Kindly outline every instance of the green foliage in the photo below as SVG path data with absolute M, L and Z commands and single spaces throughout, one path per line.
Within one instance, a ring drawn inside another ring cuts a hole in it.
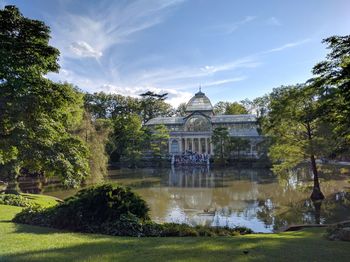
M 328 121 L 334 124 L 334 130 L 337 134 L 339 136 L 345 139 L 345 140 L 339 150 L 345 150 L 349 147 L 350 141 L 350 126 L 349 122 L 350 116 L 350 35 L 344 36 L 334 36 L 324 39 L 323 43 L 327 44 L 327 48 L 331 50 L 326 57 L 326 60 L 321 62 L 314 66 L 313 71 L 315 77 L 311 80 L 318 88 L 323 112 L 326 112 L 323 117 Z
M 170 116 L 174 114 L 174 109 L 168 104 L 163 101 L 166 99 L 167 93 L 161 94 L 157 94 L 153 92 L 149 91 L 140 95 L 142 97 L 140 102 L 141 110 L 141 114 L 142 122 L 145 123 L 151 119 L 156 117 L 159 116 Z
M 91 114 L 94 119 L 99 119 L 114 118 L 122 115 L 135 114 L 140 115 L 141 110 L 140 103 L 139 99 L 127 96 L 116 94 L 107 94 L 103 92 L 98 93 L 90 94 L 89 93 L 85 94 L 84 99 L 85 107 L 87 111 Z
M 80 138 L 85 142 L 88 148 L 90 153 L 89 158 L 89 163 L 90 175 L 87 179 L 94 183 L 99 182 L 107 175 L 107 167 L 109 159 L 106 150 L 106 146 L 109 140 L 109 137 L 112 130 L 112 125 L 110 119 L 100 119 L 92 120 L 90 113 L 85 112 L 83 121 L 81 123 L 79 128 L 75 131 Z
M 163 155 L 165 155 L 168 149 L 168 147 L 167 149 L 169 137 L 169 132 L 167 128 L 163 125 L 157 125 L 147 134 L 149 134 L 148 139 L 149 147 L 155 160 L 160 160 Z
M 110 225 L 119 221 L 123 222 L 122 217 L 135 217 L 141 220 L 148 219 L 148 208 L 145 202 L 140 197 L 136 195 L 127 188 L 107 184 L 99 186 L 85 189 L 80 191 L 74 196 L 65 200 L 62 204 L 47 209 L 31 208 L 26 209 L 15 217 L 14 222 L 33 224 L 84 232 L 97 232 L 104 233 Z
M 88 151 L 82 141 L 71 133 L 80 123 L 82 116 L 82 95 L 70 85 L 65 83 L 54 83 L 43 76 L 50 72 L 57 72 L 59 68 L 57 61 L 59 53 L 57 49 L 49 46 L 50 32 L 49 28 L 42 22 L 23 17 L 17 8 L 13 6 L 6 6 L 0 13 L 0 53 L 0 148 L 1 176 L 9 179 L 13 182 L 17 177 L 21 168 L 25 168 L 31 172 L 39 172 L 46 175 L 58 175 L 67 186 L 77 186 L 88 174 L 89 170 L 87 161 Z
M 235 152 L 237 157 L 239 158 L 240 156 L 240 152 L 245 150 L 250 149 L 250 141 L 247 139 L 242 138 L 238 137 L 230 137 L 228 143 L 228 151 L 231 155 L 232 152 Z
M 187 103 L 183 102 L 184 103 L 180 103 L 176 110 L 176 115 L 178 116 L 182 116 L 182 117 L 186 116 L 186 109 Z
M 161 138 L 160 143 L 155 141 L 155 136 L 162 136 L 160 133 L 164 134 L 165 130 L 158 130 L 157 135 L 146 129 L 142 129 L 142 124 L 154 117 L 161 116 L 169 116 L 174 114 L 174 111 L 169 104 L 164 102 L 167 94 L 159 95 L 152 92 L 147 92 L 141 95 L 141 99 L 121 96 L 123 95 L 106 94 L 102 92 L 101 93 L 89 94 L 85 94 L 85 107 L 92 115 L 92 119 L 110 119 L 112 123 L 112 128 L 106 148 L 112 162 L 117 162 L 121 160 L 127 163 L 132 167 L 137 166 L 142 155 L 142 151 L 146 149 L 153 152 L 157 159 L 163 154 L 164 148 L 164 142 Z
M 119 116 L 112 119 L 113 130 L 111 134 L 108 146 L 108 152 L 112 157 L 112 161 L 117 161 L 123 156 L 129 159 L 133 165 L 137 163 L 141 153 L 141 148 L 143 140 L 143 136 L 144 132 L 142 128 L 141 120 L 139 116 L 134 114 L 129 114 L 127 115 Z
M 315 155 L 319 157 L 325 156 L 327 152 L 321 149 L 327 149 L 321 146 L 327 139 L 329 129 L 322 121 L 321 115 L 319 113 L 319 101 L 317 98 L 317 93 L 313 86 L 307 86 L 300 85 L 296 86 L 292 86 L 276 88 L 270 95 L 269 113 L 265 119 L 263 127 L 267 135 L 273 137 L 274 142 L 270 150 L 270 156 L 275 163 L 274 168 L 280 171 L 292 168 L 306 160 L 310 160 L 310 156 Z
M 33 207 L 37 206 L 37 204 L 25 197 L 20 195 L 10 194 L 0 194 L 0 204 L 3 205 L 9 205 L 23 207 Z
M 218 127 L 213 130 L 212 138 L 213 146 L 214 144 L 215 156 L 219 157 L 222 164 L 224 164 L 225 160 L 225 159 L 228 155 L 229 152 L 227 146 L 225 146 L 225 144 L 227 145 L 230 138 L 229 135 L 228 129 L 225 127 Z
M 214 113 L 217 114 L 227 115 L 231 115 L 248 114 L 248 112 L 244 105 L 240 104 L 242 103 L 234 102 L 226 102 L 220 101 L 214 105 Z

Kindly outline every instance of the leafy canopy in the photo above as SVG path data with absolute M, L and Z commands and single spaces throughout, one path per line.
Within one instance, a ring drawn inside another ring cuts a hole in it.
M 70 131 L 77 127 L 82 118 L 83 96 L 69 84 L 54 83 L 43 76 L 50 72 L 57 72 L 59 68 L 58 61 L 59 50 L 49 45 L 50 29 L 42 22 L 24 17 L 15 6 L 6 6 L 0 13 L 0 123 L 0 160 L 2 175 L 7 174 L 13 181 L 20 173 L 21 168 L 46 174 L 55 174 L 62 178 L 65 184 L 69 186 L 77 186 L 88 173 L 88 164 L 87 160 L 88 150 L 78 137 L 71 135 Z

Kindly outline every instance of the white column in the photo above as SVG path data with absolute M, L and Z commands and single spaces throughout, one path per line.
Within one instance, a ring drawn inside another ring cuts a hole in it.
M 168 144 L 168 148 L 169 154 L 172 153 L 171 150 L 171 140 L 173 139 L 169 139 L 168 142 L 169 146 Z
M 188 144 L 187 137 L 185 137 L 185 150 L 188 150 Z
M 208 138 L 205 138 L 205 153 L 208 154 Z
M 194 150 L 194 138 L 191 138 L 191 149 L 193 153 Z
M 202 151 L 201 138 L 200 136 L 198 139 L 198 146 L 199 152 L 201 155 Z
M 210 154 L 213 155 L 214 155 L 214 146 L 211 138 L 210 141 Z
M 181 138 L 177 140 L 179 145 L 179 153 L 183 152 L 182 151 L 182 138 Z

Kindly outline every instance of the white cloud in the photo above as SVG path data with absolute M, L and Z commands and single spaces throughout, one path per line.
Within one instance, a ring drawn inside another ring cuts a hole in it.
M 166 101 L 174 107 L 176 108 L 179 104 L 183 102 L 187 102 L 193 95 L 192 93 L 188 92 L 179 91 L 169 88 L 159 88 L 151 86 L 119 86 L 110 84 L 106 84 L 97 89 L 99 90 L 97 91 L 103 91 L 103 92 L 120 94 L 125 96 L 138 97 L 139 97 L 139 95 L 148 91 L 151 91 L 155 93 L 160 94 L 168 93 Z
M 211 26 L 206 29 L 211 33 L 218 34 L 231 34 L 235 31 L 240 27 L 256 19 L 256 17 L 254 16 L 246 16 L 245 18 L 239 21 L 234 22 L 230 23 L 227 23 Z
M 71 43 L 70 48 L 77 56 L 86 57 L 91 57 L 98 58 L 102 56 L 102 52 L 97 50 L 96 50 L 87 43 L 83 41 L 79 41 L 81 42 L 75 42 Z
M 205 87 L 208 87 L 221 85 L 229 83 L 242 81 L 246 79 L 246 77 L 242 77 L 244 76 L 240 77 L 226 79 L 223 79 L 210 82 L 206 83 L 205 83 L 201 86 Z
M 210 74 L 224 71 L 228 71 L 240 68 L 254 68 L 260 65 L 261 63 L 255 59 L 257 58 L 253 56 L 249 56 L 247 57 L 235 60 L 229 62 L 216 65 L 207 65 L 201 68 L 201 71 L 205 72 Z
M 277 52 L 294 47 L 299 46 L 308 42 L 312 40 L 309 38 L 298 41 L 294 42 L 291 42 L 278 47 L 262 52 L 262 54 L 266 54 L 270 53 Z
M 124 3 L 120 2 L 110 2 L 102 1 L 97 4 L 90 6 L 86 5 L 87 11 L 80 15 L 65 11 L 59 16 L 62 18 L 52 25 L 52 29 L 54 37 L 52 40 L 53 44 L 61 50 L 63 57 L 99 57 L 103 55 L 107 49 L 116 44 L 122 43 L 131 40 L 131 36 L 138 32 L 149 28 L 163 22 L 169 9 L 183 2 L 183 0 L 160 0 L 144 1 L 140 0 L 135 2 L 128 1 Z

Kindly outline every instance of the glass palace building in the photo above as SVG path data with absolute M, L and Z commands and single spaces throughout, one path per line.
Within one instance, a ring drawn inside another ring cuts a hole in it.
M 261 141 L 262 137 L 257 133 L 257 120 L 255 115 L 214 115 L 213 107 L 208 97 L 203 92 L 199 91 L 190 99 L 186 106 L 186 116 L 180 117 L 157 117 L 148 121 L 145 125 L 150 127 L 158 125 L 165 125 L 168 129 L 170 133 L 169 146 L 169 154 L 174 155 L 185 153 L 187 151 L 195 152 L 201 154 L 205 153 L 212 155 L 214 154 L 214 148 L 211 141 L 213 130 L 218 127 L 225 127 L 228 129 L 230 137 L 239 137 L 250 141 L 250 148 L 241 153 L 244 155 L 249 155 L 253 157 L 257 157 L 256 147 L 257 143 Z

